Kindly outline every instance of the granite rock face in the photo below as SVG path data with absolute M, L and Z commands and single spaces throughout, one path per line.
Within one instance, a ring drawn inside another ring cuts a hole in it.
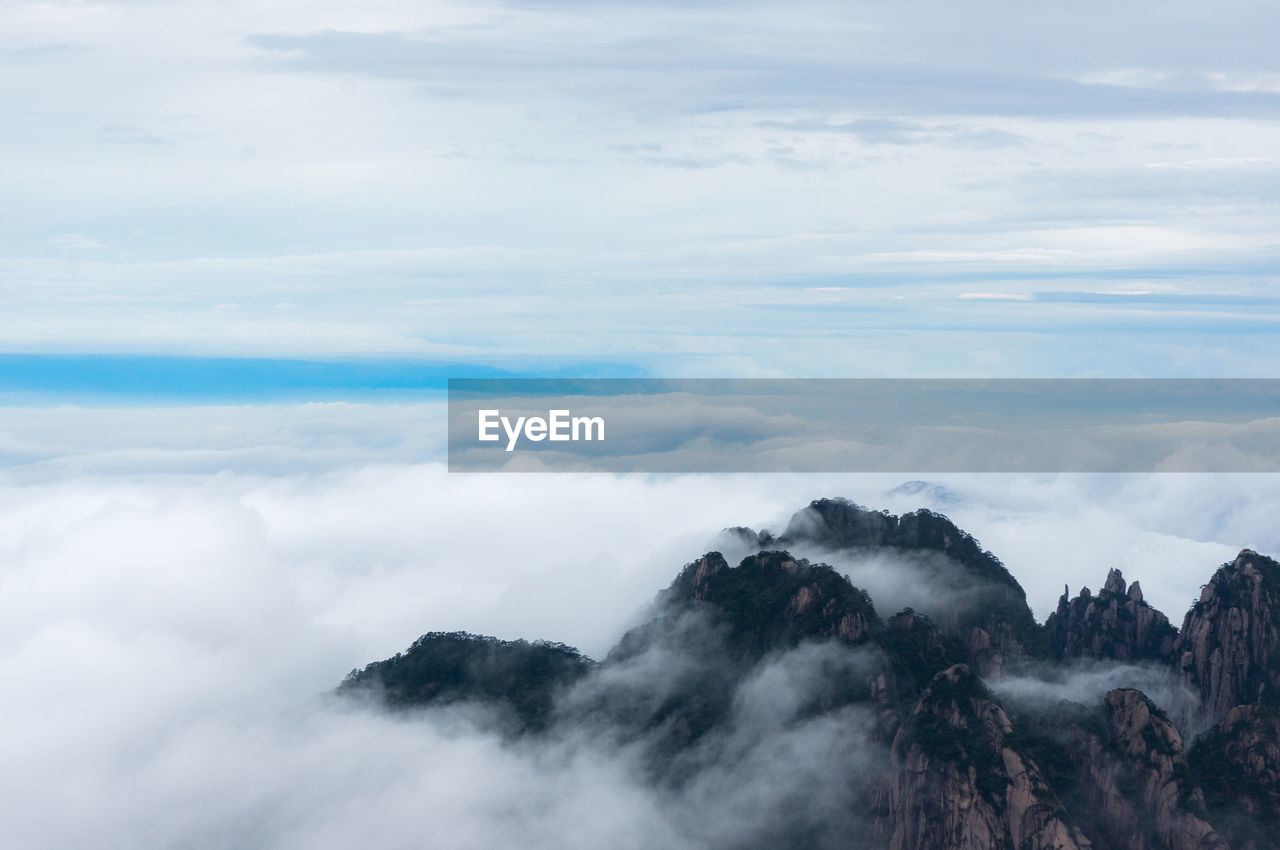
M 1138 582 L 1127 585 L 1120 570 L 1113 568 L 1096 596 L 1086 587 L 1073 599 L 1065 589 L 1054 613 L 1045 622 L 1045 651 L 1056 660 L 1088 658 L 1122 661 L 1164 661 L 1170 657 L 1178 633 L 1165 615 L 1145 602 Z
M 1175 665 L 1186 683 L 1199 692 L 1207 716 L 1213 721 L 1221 720 L 1237 705 L 1280 705 L 1280 563 L 1246 548 L 1233 562 L 1224 565 L 1215 573 L 1187 615 L 1174 646 Z
M 1222 850 L 1228 846 L 1209 821 L 1204 796 L 1189 769 L 1180 733 L 1164 713 L 1141 692 L 1131 689 L 1109 691 L 1096 706 L 1065 703 L 1018 717 L 1024 742 L 1032 758 L 1044 765 L 1046 776 L 1097 850 Z
M 1273 850 L 1280 846 L 1280 709 L 1261 706 L 1239 706 L 1234 708 L 1212 729 L 1195 742 L 1189 756 L 1192 773 L 1203 789 L 1210 816 L 1235 850 Z
M 1092 761 L 1091 778 L 1112 788 L 1103 801 L 1103 811 L 1114 812 L 1132 802 L 1134 807 L 1112 822 L 1114 833 L 1138 836 L 1147 833 L 1144 846 L 1169 848 L 1173 850 L 1226 849 L 1227 845 L 1206 820 L 1207 813 L 1203 795 L 1190 774 L 1180 734 L 1167 717 L 1141 692 L 1131 689 L 1118 689 L 1107 694 L 1102 703 L 1109 753 L 1099 752 Z M 1133 799 L 1127 798 L 1122 789 L 1126 784 L 1131 790 Z
M 879 830 L 889 850 L 1077 850 L 1093 846 L 1073 822 L 1038 767 L 1019 744 L 1012 721 L 1004 708 L 966 664 L 950 667 L 936 675 L 893 740 L 890 769 L 882 794 Z

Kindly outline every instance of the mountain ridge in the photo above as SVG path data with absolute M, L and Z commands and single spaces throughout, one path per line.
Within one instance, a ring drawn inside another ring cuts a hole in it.
M 1140 585 L 1112 568 L 1099 591 L 1063 596 L 1043 626 L 1035 622 L 1020 584 L 997 558 L 941 514 L 922 510 L 899 516 L 825 498 L 799 511 L 779 537 L 739 527 L 724 533 L 749 551 L 736 565 L 714 550 L 686 564 L 657 596 L 650 618 L 628 631 L 599 663 L 562 644 L 487 639 L 458 633 L 427 633 L 407 651 L 348 675 L 339 692 L 369 696 L 399 710 L 459 704 L 496 705 L 516 721 L 505 726 L 509 734 L 544 736 L 586 730 L 615 746 L 642 751 L 650 782 L 682 788 L 752 747 L 845 717 L 874 766 L 850 773 L 840 805 L 819 815 L 792 814 L 759 846 L 994 849 L 1209 850 L 1276 848 L 1280 809 L 1280 654 L 1280 564 L 1249 549 L 1214 573 L 1179 629 L 1144 600 Z M 835 568 L 791 553 L 802 546 L 854 559 L 891 551 L 977 589 L 956 596 L 956 610 L 879 612 L 872 596 Z M 1146 692 L 1123 684 L 1080 702 L 1005 702 L 986 682 L 1017 681 L 1034 689 L 1048 672 L 1070 680 L 1085 662 L 1122 679 L 1135 669 L 1188 692 L 1202 705 L 1196 722 L 1181 729 Z M 771 671 L 788 671 L 790 690 L 761 694 Z M 822 761 L 850 757 L 834 745 L 812 756 Z M 1245 798 L 1232 802 L 1232 776 L 1249 785 Z

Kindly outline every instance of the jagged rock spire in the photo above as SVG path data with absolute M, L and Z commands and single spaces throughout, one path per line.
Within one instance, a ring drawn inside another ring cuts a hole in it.
M 1112 568 L 1096 598 L 1086 586 L 1075 599 L 1069 599 L 1069 590 L 1065 588 L 1056 610 L 1045 623 L 1045 635 L 1048 654 L 1055 659 L 1086 658 L 1128 661 L 1149 660 L 1164 660 L 1170 657 L 1176 633 L 1164 614 L 1144 602 L 1138 581 L 1127 586 L 1121 570 Z

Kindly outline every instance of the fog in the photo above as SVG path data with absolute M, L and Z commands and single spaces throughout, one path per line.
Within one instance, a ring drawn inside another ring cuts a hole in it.
M 781 530 L 788 515 L 814 498 L 837 495 L 896 511 L 933 504 L 995 552 L 1025 586 L 1039 618 L 1052 609 L 1063 584 L 1099 586 L 1109 566 L 1120 566 L 1176 624 L 1213 570 L 1243 546 L 1276 552 L 1273 477 L 950 477 L 922 490 L 888 477 L 695 476 L 675 478 L 552 475 L 451 476 L 437 463 L 351 461 L 318 468 L 208 471 L 208 453 L 188 472 L 179 446 L 156 471 L 145 457 L 98 453 L 0 474 L 0 815 L 9 844 L 35 850 L 107 845 L 118 848 L 681 847 L 730 846 L 784 808 L 826 817 L 855 789 L 839 785 L 858 778 L 865 718 L 837 715 L 807 720 L 796 715 L 794 694 L 810 691 L 827 658 L 793 655 L 758 668 L 737 693 L 731 731 L 678 795 L 648 781 L 629 742 L 558 733 L 541 742 L 507 743 L 470 712 L 390 716 L 328 696 L 349 669 L 400 651 L 422 632 L 449 629 L 569 642 L 599 659 L 681 567 L 711 546 L 721 528 L 742 524 Z M 860 568 L 882 614 L 894 613 L 895 564 L 881 558 Z M 1111 672 L 1068 683 L 1006 681 L 1004 693 L 1035 687 L 1082 696 L 1114 685 Z
M 1141 691 L 1170 716 L 1188 743 L 1209 725 L 1209 720 L 1200 712 L 1200 695 L 1172 675 L 1169 668 L 1155 664 L 1097 662 L 1085 659 L 1066 665 L 1036 667 L 1026 675 L 1010 677 L 990 683 L 992 690 L 1012 708 L 1034 711 L 1050 709 L 1063 700 L 1090 706 L 1097 704 L 1110 691 L 1117 688 L 1133 688 Z

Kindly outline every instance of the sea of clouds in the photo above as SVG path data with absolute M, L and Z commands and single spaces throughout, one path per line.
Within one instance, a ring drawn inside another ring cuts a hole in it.
M 831 747 L 830 729 L 810 726 L 790 737 L 758 732 L 771 702 L 744 696 L 741 729 L 752 729 L 733 764 L 681 804 L 645 782 L 627 749 L 564 736 L 512 745 L 467 715 L 392 716 L 328 696 L 348 670 L 402 649 L 423 631 L 453 630 L 568 642 L 599 658 L 681 566 L 704 552 L 727 525 L 781 530 L 789 515 L 815 497 L 838 495 L 896 512 L 929 505 L 946 513 L 1005 561 L 1042 621 L 1064 587 L 1100 586 L 1109 567 L 1120 566 L 1176 624 L 1214 569 L 1245 546 L 1276 554 L 1280 540 L 1271 509 L 1280 490 L 1275 476 L 952 476 L 919 486 L 886 476 L 764 476 L 450 475 L 440 462 L 437 406 L 307 405 L 273 408 L 12 409 L 6 419 L 7 464 L 0 476 L 0 817 L 13 847 L 67 848 L 582 847 L 730 846 L 757 814 L 830 782 L 834 765 L 858 765 L 856 744 Z M 842 566 L 892 614 L 896 576 L 891 559 Z M 743 694 L 765 694 L 784 707 L 791 667 L 764 671 Z

